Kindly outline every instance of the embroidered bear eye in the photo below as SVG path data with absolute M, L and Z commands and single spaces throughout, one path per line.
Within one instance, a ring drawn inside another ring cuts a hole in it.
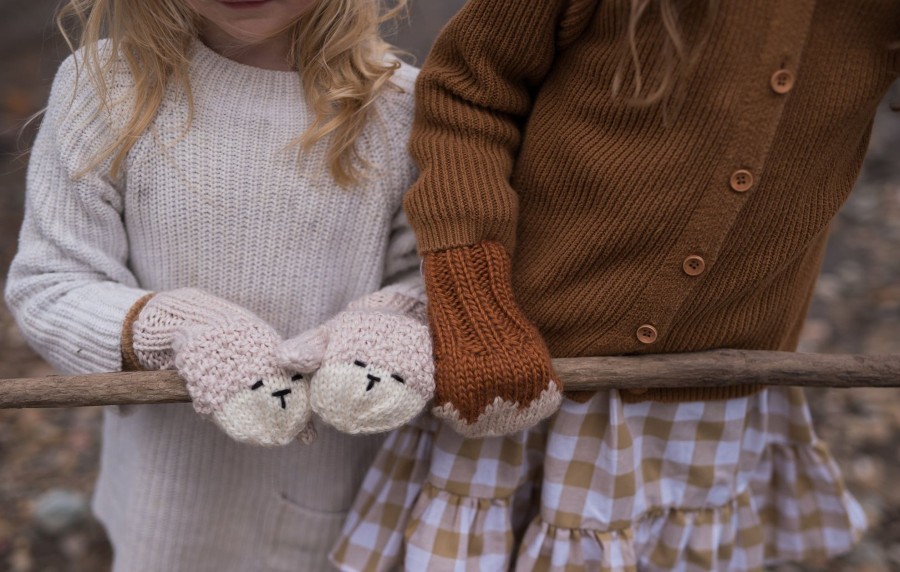
M 396 374 L 391 374 L 391 377 L 401 383 L 405 384 L 405 379 Z
M 301 380 L 304 378 L 302 374 L 296 374 L 291 377 L 291 381 L 294 382 Z
M 359 360 L 355 360 L 354 363 L 356 366 L 365 368 L 367 365 L 367 364 Z
M 256 390 L 263 386 L 264 384 L 262 380 L 258 380 L 256 383 L 251 386 L 251 390 Z

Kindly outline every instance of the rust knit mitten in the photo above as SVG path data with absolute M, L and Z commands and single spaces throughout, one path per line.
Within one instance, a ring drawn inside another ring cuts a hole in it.
M 552 369 L 549 353 L 537 329 L 527 318 L 514 300 L 511 282 L 511 261 L 505 249 L 500 243 L 486 241 L 478 244 L 425 254 L 424 270 L 429 318 L 434 345 L 436 393 L 432 413 L 450 423 L 457 432 L 469 438 L 504 435 L 531 427 L 557 410 L 562 400 L 562 388 Z

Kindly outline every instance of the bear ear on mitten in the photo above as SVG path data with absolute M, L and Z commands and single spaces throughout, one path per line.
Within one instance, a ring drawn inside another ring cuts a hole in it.
M 321 326 L 282 342 L 277 351 L 277 358 L 280 365 L 285 368 L 305 374 L 312 373 L 319 369 L 324 361 L 329 339 L 329 331 L 327 327 Z

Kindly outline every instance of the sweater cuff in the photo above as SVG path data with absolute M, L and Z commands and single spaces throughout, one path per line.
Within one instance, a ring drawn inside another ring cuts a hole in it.
M 142 371 L 145 369 L 141 365 L 133 348 L 134 324 L 140 313 L 146 305 L 155 295 L 155 293 L 149 293 L 137 300 L 128 311 L 125 317 L 122 328 L 121 341 L 122 371 Z
M 484 242 L 499 242 L 509 254 L 513 254 L 516 244 L 516 232 L 518 217 L 518 206 L 513 193 L 470 197 L 465 201 L 449 194 L 433 197 L 415 188 L 404 197 L 404 209 L 415 234 L 418 253 L 423 257 L 427 254 L 456 248 L 474 246 Z M 451 206 L 443 205 L 446 200 Z

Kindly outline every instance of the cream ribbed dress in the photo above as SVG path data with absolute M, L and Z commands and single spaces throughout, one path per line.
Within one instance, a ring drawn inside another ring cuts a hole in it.
M 185 94 L 171 87 L 154 122 L 129 153 L 122 178 L 111 181 L 104 165 L 77 177 L 125 119 L 132 103 L 125 94 L 132 80 L 125 67 L 108 80 L 115 106 L 97 113 L 97 95 L 83 68 L 76 84 L 76 55 L 61 65 L 29 166 L 26 212 L 18 251 L 8 278 L 6 299 L 29 343 L 62 373 L 108 372 L 120 369 L 120 332 L 127 311 L 144 293 L 191 286 L 206 290 L 256 312 L 286 337 L 320 324 L 351 301 L 418 267 L 414 241 L 401 211 L 401 198 L 417 173 L 405 150 L 412 117 L 412 90 L 416 69 L 404 65 L 394 77 L 402 91 L 385 91 L 377 105 L 377 115 L 360 139 L 360 149 L 375 168 L 372 179 L 351 189 L 340 189 L 327 174 L 324 143 L 300 156 L 291 144 L 312 120 L 296 73 L 269 71 L 238 64 L 195 42 L 191 49 L 190 77 L 194 100 L 193 122 L 185 129 L 189 108 Z M 114 543 L 116 571 L 184 571 L 326 570 L 326 555 L 381 439 L 344 436 L 321 426 L 315 444 L 266 449 L 237 444 L 196 414 L 189 404 L 109 408 L 105 413 L 101 470 L 93 505 Z

